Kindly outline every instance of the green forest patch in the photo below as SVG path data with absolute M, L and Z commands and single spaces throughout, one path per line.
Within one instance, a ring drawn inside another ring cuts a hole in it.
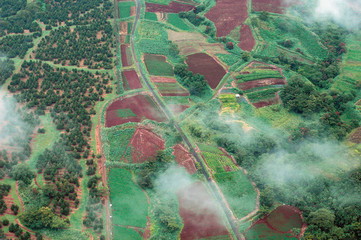
M 155 13 L 151 12 L 145 12 L 145 19 L 155 21 L 157 21 L 157 15 Z
M 131 173 L 124 169 L 114 168 L 110 170 L 109 179 L 109 183 L 111 198 L 113 214 L 112 220 L 114 225 L 120 225 L 133 226 L 142 228 L 146 227 L 148 211 L 148 205 L 147 198 L 138 185 L 133 182 Z
M 150 75 L 161 76 L 172 76 L 174 75 L 173 70 L 173 66 L 167 62 L 166 63 L 165 58 L 164 56 L 160 56 L 149 54 L 145 54 L 144 57 L 144 61 L 148 71 Z

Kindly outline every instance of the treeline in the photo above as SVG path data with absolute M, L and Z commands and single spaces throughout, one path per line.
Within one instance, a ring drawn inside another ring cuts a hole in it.
M 14 62 L 15 61 L 5 58 L 7 59 L 1 59 L 0 57 L 0 86 L 5 83 L 5 82 L 12 74 L 15 69 Z
M 179 82 L 188 89 L 191 95 L 200 96 L 202 96 L 209 88 L 207 83 L 203 75 L 198 74 L 195 74 L 187 69 L 187 65 L 183 64 L 177 64 L 174 68 L 174 72 L 179 78 Z
M 38 37 L 34 35 L 15 35 L 13 36 L 5 36 L 4 38 L 0 39 L 0 51 L 5 54 L 9 58 L 13 58 L 19 56 L 20 58 L 24 58 L 28 50 L 34 46 L 33 42 L 33 38 Z

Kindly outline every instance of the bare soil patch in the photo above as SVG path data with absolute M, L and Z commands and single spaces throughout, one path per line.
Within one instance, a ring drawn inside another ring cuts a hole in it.
M 127 70 L 129 71 L 124 71 L 122 72 L 123 78 L 123 87 L 127 90 L 129 85 L 130 90 L 131 89 L 135 89 L 142 88 L 142 85 L 136 71 L 134 70 Z M 126 84 L 125 86 L 125 80 L 128 84 L 128 87 Z
M 174 78 L 169 77 L 155 76 L 151 76 L 150 78 L 152 82 L 157 83 L 155 82 L 162 83 L 177 83 L 177 80 Z
M 215 89 L 218 85 L 221 80 L 226 73 L 226 72 L 221 65 L 216 62 L 213 58 L 208 55 L 204 53 L 196 53 L 198 54 L 194 54 L 187 57 L 188 70 L 192 71 L 194 73 L 198 73 L 204 76 L 209 85 L 212 89 Z
M 247 25 L 242 25 L 240 32 L 241 32 L 241 37 L 240 42 L 238 45 L 241 49 L 246 51 L 250 51 L 254 48 L 255 44 L 256 43 L 252 32 L 249 26 Z
M 175 157 L 175 159 L 179 165 L 183 166 L 190 174 L 193 174 L 197 172 L 192 155 L 188 151 L 182 144 L 178 144 L 173 147 L 173 150 L 174 148 L 173 154 Z
M 268 79 L 263 79 L 251 81 L 243 82 L 244 83 L 239 83 L 237 86 L 239 89 L 246 90 L 258 87 L 268 86 L 275 85 L 282 85 L 286 84 L 285 80 L 284 79 L 276 78 L 266 78 Z
M 247 19 L 248 15 L 247 4 L 247 0 L 236 0 L 238 1 L 230 0 L 216 0 L 216 4 L 205 16 L 212 21 L 213 21 L 216 27 L 216 36 L 219 37 L 228 35 L 235 27 L 240 25 Z
M 163 5 L 159 4 L 149 3 L 146 2 L 146 11 L 149 12 L 159 12 L 174 13 L 178 13 L 184 11 L 186 12 L 191 10 L 195 7 L 192 5 L 179 3 L 177 2 L 172 2 L 168 5 Z

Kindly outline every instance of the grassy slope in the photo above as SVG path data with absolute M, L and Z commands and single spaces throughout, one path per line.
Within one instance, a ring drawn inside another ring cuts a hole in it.
M 113 220 L 112 220 L 115 225 L 119 225 L 134 226 L 138 227 L 145 228 L 147 222 L 148 208 L 147 198 L 140 188 L 133 182 L 131 173 L 124 169 L 115 168 L 110 171 L 109 177 L 109 183 L 113 208 Z

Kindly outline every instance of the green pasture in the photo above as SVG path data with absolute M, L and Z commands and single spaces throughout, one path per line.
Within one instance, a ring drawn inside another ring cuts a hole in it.
M 168 23 L 169 23 L 177 28 L 185 31 L 189 31 L 190 29 L 190 27 L 181 19 L 177 13 L 169 13 L 168 16 Z
M 248 99 L 252 102 L 257 102 L 263 100 L 274 98 L 276 97 L 275 93 L 281 89 L 278 88 L 268 88 L 270 89 L 259 90 L 261 91 L 252 92 L 247 94 Z
M 214 146 L 209 145 L 201 143 L 197 143 L 198 148 L 202 151 L 200 152 L 208 152 L 218 154 L 224 154 L 220 149 Z
M 162 39 L 168 39 L 168 35 L 166 31 L 163 27 L 163 25 L 157 22 L 156 23 L 147 21 L 142 21 L 137 28 L 137 33 L 138 33 L 140 38 L 143 39 L 153 39 L 157 40 Z
M 118 2 L 119 13 L 119 17 L 120 19 L 130 17 L 130 10 L 132 6 L 135 6 L 135 2 L 129 1 L 131 2 Z
M 139 233 L 132 229 L 124 228 L 126 227 L 117 226 L 113 226 L 113 239 L 130 240 L 139 240 L 143 239 L 140 235 Z
M 37 134 L 34 140 L 32 151 L 32 153 L 29 160 L 29 166 L 33 169 L 35 169 L 37 158 L 46 150 L 44 149 L 51 148 L 51 147 L 55 141 L 59 138 L 60 134 L 56 129 L 56 128 L 52 121 L 50 114 L 47 114 L 43 116 L 40 116 L 40 122 L 41 120 L 40 126 L 45 129 L 45 133 L 43 134 Z
M 185 105 L 189 105 L 189 97 L 187 96 L 167 96 L 162 98 L 164 99 L 164 100 L 166 104 L 176 104 Z
M 216 54 L 217 57 L 228 66 L 232 66 L 233 65 L 241 59 L 240 56 L 239 56 L 235 54 Z
M 249 74 L 240 74 L 236 76 L 237 82 L 245 82 L 250 81 L 263 79 L 270 78 L 280 78 L 282 79 L 283 77 L 278 71 L 269 69 L 250 69 L 248 68 L 244 70 L 249 72 Z
M 145 12 L 145 19 L 155 21 L 157 21 L 157 17 L 155 13 L 151 12 Z
M 108 161 L 120 161 L 123 155 L 127 148 L 129 142 L 135 131 L 135 129 L 133 128 L 120 129 L 117 125 L 115 127 L 103 129 L 105 133 L 104 146 L 104 151 L 106 155 Z
M 172 0 L 145 0 L 145 2 L 159 4 L 165 5 L 169 5 L 170 2 L 172 2 Z
M 237 218 L 241 218 L 247 215 L 255 209 L 256 205 L 256 197 L 257 195 L 250 181 L 242 171 L 238 170 L 239 171 L 215 174 L 214 176 L 215 180 L 223 193 L 232 210 L 234 214 Z
M 221 155 L 209 152 L 202 152 L 202 154 L 208 166 L 212 169 L 214 173 L 224 173 L 226 172 L 225 167 L 230 167 L 230 170 L 235 171 L 238 169 L 236 165 L 232 162 L 230 158 L 224 155 Z
M 342 63 L 341 74 L 336 78 L 332 88 L 337 89 L 341 91 L 345 91 L 349 92 L 355 90 L 356 86 L 356 80 L 361 78 L 361 34 L 356 35 L 352 35 L 347 38 L 346 42 L 347 52 Z
M 144 57 L 144 61 L 147 69 L 150 75 L 163 76 L 173 76 L 174 74 L 173 70 L 173 66 L 167 62 L 163 61 L 159 56 L 149 54 L 145 54 Z
M 118 225 L 133 226 L 142 228 L 146 227 L 148 212 L 148 205 L 147 198 L 138 185 L 135 184 L 132 179 L 132 174 L 128 170 L 124 169 L 117 168 L 113 168 L 110 172 L 108 182 L 109 182 L 111 202 L 113 211 L 112 216 L 113 225 Z

